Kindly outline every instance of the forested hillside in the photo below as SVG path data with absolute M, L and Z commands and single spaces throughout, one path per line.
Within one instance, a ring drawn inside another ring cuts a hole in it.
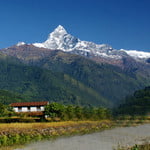
M 128 95 L 133 94 L 134 91 L 144 87 L 150 85 L 150 79 L 146 73 L 142 77 L 141 72 L 137 71 L 136 67 L 132 66 L 132 69 L 124 70 L 118 67 L 111 65 L 101 63 L 101 64 L 80 56 L 66 53 L 59 51 L 54 51 L 49 54 L 49 56 L 45 58 L 38 61 L 36 61 L 34 65 L 37 65 L 43 68 L 44 68 L 55 71 L 56 72 L 61 72 L 67 74 L 77 80 L 81 82 L 85 85 L 93 89 L 99 93 L 105 98 L 110 100 L 113 104 L 117 105 Z
M 0 103 L 1 103 L 6 105 L 7 103 L 7 105 L 13 102 L 17 102 L 26 101 L 28 100 L 20 94 L 13 92 L 12 92 L 5 90 L 0 90 Z
M 82 83 L 74 79 L 68 75 L 61 73 L 55 73 L 49 70 L 40 68 L 39 67 L 29 66 L 22 63 L 18 60 L 12 57 L 9 57 L 5 55 L 1 54 L 0 57 L 0 89 L 7 90 L 11 91 L 11 93 L 15 92 L 19 93 L 26 101 L 45 101 L 45 100 L 58 102 L 67 104 L 71 104 L 86 105 L 90 104 L 95 105 L 100 105 L 107 106 L 109 105 L 109 101 L 101 96 L 100 94 L 91 88 L 86 86 Z M 9 100 L 7 97 L 8 102 L 5 101 L 0 99 L 2 103 L 9 103 L 15 101 L 15 100 L 11 98 L 11 95 Z M 21 100 L 23 98 L 20 98 L 20 102 Z

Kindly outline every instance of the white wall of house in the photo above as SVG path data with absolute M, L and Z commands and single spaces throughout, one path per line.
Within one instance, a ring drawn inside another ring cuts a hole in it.
M 30 107 L 30 110 L 31 112 L 38 111 L 37 108 L 38 107 Z
M 23 112 L 27 112 L 27 110 L 28 112 L 27 107 L 22 107 L 21 110 Z
M 15 107 L 13 108 L 15 112 L 18 112 L 18 107 Z
M 44 111 L 44 106 L 41 106 L 41 111 Z
M 14 111 L 17 112 L 31 112 L 40 111 L 44 111 L 44 106 L 36 107 L 37 106 L 32 106 L 30 107 L 21 107 L 17 108 L 19 107 L 14 107 Z

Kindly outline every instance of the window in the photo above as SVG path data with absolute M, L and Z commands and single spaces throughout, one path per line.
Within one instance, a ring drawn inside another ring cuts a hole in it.
M 28 112 L 29 111 L 31 110 L 29 105 L 27 108 Z
M 22 112 L 22 107 L 18 107 L 18 112 Z
M 37 111 L 41 111 L 41 107 L 39 106 L 37 106 Z

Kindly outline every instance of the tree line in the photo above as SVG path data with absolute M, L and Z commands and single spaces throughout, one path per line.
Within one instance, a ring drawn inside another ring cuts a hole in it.
M 54 119 L 55 118 L 59 118 L 61 120 L 98 120 L 107 119 L 111 117 L 111 114 L 109 109 L 101 107 L 84 106 L 70 105 L 65 105 L 58 103 L 54 102 L 52 103 L 51 103 L 45 107 L 45 115 L 50 118 Z
M 111 113 L 109 109 L 101 107 L 86 106 L 72 105 L 65 105 L 55 102 L 53 102 L 45 106 L 44 116 L 45 116 L 53 121 L 59 121 L 57 120 L 62 121 L 73 120 L 98 120 L 107 119 L 111 118 Z M 18 116 L 20 115 L 22 118 L 22 114 L 15 113 L 13 109 L 13 108 L 8 105 L 5 105 L 0 103 L 0 117 L 7 117 Z

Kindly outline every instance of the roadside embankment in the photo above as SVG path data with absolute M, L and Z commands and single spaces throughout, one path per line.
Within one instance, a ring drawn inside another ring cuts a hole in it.
M 63 136 L 67 135 L 67 136 L 75 134 L 81 134 L 88 133 L 96 131 L 104 130 L 105 129 L 110 128 L 114 125 L 113 124 L 111 121 L 107 120 L 102 120 L 104 121 L 76 121 L 78 122 L 71 121 L 61 122 L 41 123 L 20 123 L 4 124 L 0 124 L 0 145 L 1 147 L 15 145 L 20 145 L 33 141 L 38 141 L 44 139 L 55 138 L 59 136 Z

